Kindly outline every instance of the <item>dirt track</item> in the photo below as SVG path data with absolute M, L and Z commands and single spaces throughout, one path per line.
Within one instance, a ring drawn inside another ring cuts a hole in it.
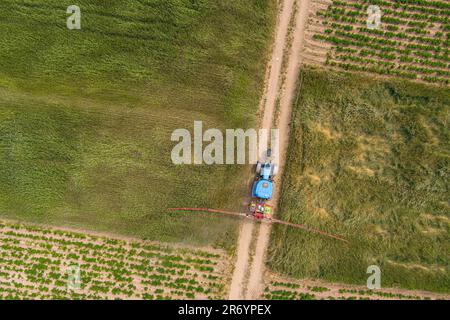
M 268 67 L 265 91 L 261 101 L 262 120 L 260 127 L 268 129 L 273 127 L 276 110 L 278 114 L 278 126 L 280 139 L 279 144 L 279 172 L 275 184 L 275 190 L 271 205 L 276 207 L 286 153 L 289 137 L 289 129 L 292 107 L 297 91 L 297 83 L 300 67 L 301 51 L 303 47 L 304 31 L 308 16 L 308 11 L 310 0 L 282 0 L 280 8 L 272 54 Z M 252 234 L 254 229 L 254 223 L 246 220 L 241 227 L 238 243 L 237 258 L 229 294 L 229 299 L 256 299 L 260 297 L 263 289 L 263 276 L 265 269 L 265 256 L 271 229 L 270 224 L 258 224 L 259 228 L 254 255 L 251 257 Z M 290 35 L 290 21 L 295 13 L 293 28 Z M 279 98 L 279 106 L 276 105 Z M 292 38 L 292 43 L 288 40 Z

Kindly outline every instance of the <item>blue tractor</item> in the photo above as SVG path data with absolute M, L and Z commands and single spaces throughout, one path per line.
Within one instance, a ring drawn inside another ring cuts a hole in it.
M 257 177 L 253 185 L 252 192 L 252 197 L 263 200 L 268 200 L 272 198 L 273 190 L 273 179 L 277 173 L 278 168 L 276 164 L 272 164 L 270 159 L 271 157 L 271 152 L 270 148 L 267 152 L 267 158 L 264 163 L 258 161 L 256 168 Z

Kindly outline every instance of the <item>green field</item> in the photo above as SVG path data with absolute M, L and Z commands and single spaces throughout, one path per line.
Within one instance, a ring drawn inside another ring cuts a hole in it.
M 223 250 L 195 249 L 152 242 L 100 237 L 88 234 L 6 222 L 0 221 L 0 299 L 80 300 L 85 299 L 93 300 L 106 299 L 112 300 L 135 299 L 165 300 L 182 299 L 222 299 L 226 294 L 226 283 L 229 277 L 230 260 Z M 78 270 L 78 281 L 70 280 L 71 273 Z
M 157 240 L 228 246 L 233 244 L 236 223 L 227 219 L 168 215 L 165 208 L 173 206 L 202 206 L 232 208 L 240 206 L 246 187 L 239 178 L 246 168 L 227 166 L 176 166 L 171 163 L 170 152 L 175 143 L 170 141 L 172 130 L 179 128 L 192 129 L 194 120 L 203 120 L 204 127 L 227 128 L 247 127 L 253 124 L 262 88 L 266 59 L 276 12 L 276 2 L 271 0 L 208 1 L 204 0 L 138 0 L 134 1 L 80 0 L 76 3 L 81 9 L 81 30 L 67 30 L 66 25 L 66 8 L 74 2 L 63 0 L 4 0 L 0 5 L 0 217 L 119 233 Z
M 323 28 L 321 32 L 315 32 L 314 39 L 328 43 L 332 47 L 327 55 L 325 64 L 332 67 L 346 70 L 367 72 L 448 85 L 450 81 L 449 51 L 450 43 L 450 5 L 449 1 L 403 0 L 333 0 L 326 10 L 317 10 L 312 23 Z M 381 12 L 380 25 L 376 28 L 370 30 L 367 26 L 368 15 L 367 10 L 370 5 L 377 5 Z
M 365 271 L 369 265 L 378 265 L 381 269 L 381 287 L 399 286 L 405 288 L 449 292 L 450 288 L 449 252 L 450 248 L 450 172 L 450 89 L 434 87 L 392 80 L 377 80 L 356 75 L 305 69 L 301 76 L 300 94 L 294 111 L 289 151 L 280 206 L 280 214 L 282 219 L 322 229 L 342 236 L 349 240 L 349 244 L 282 226 L 275 226 L 271 243 L 269 264 L 274 271 L 300 278 L 321 278 L 326 280 L 365 285 L 368 275 Z

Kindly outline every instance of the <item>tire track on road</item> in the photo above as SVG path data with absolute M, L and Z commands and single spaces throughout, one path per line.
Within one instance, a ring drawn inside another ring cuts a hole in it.
M 289 141 L 290 125 L 292 110 L 294 102 L 298 89 L 298 80 L 300 71 L 301 59 L 301 55 L 304 45 L 304 39 L 305 29 L 308 18 L 310 0 L 299 0 L 297 3 L 298 7 L 295 11 L 296 15 L 292 38 L 292 44 L 286 44 L 290 46 L 288 53 L 287 60 L 286 76 L 284 84 L 279 93 L 280 101 L 279 108 L 278 125 L 280 141 L 279 142 L 279 171 L 275 181 L 276 186 L 273 197 L 271 201 L 275 210 L 277 207 L 281 183 Z M 267 250 L 271 232 L 271 224 L 260 224 L 258 236 L 256 240 L 256 248 L 252 263 L 250 267 L 250 276 L 247 287 L 245 299 L 259 299 L 263 293 L 264 287 L 264 276 Z M 264 123 L 263 127 L 272 126 L 274 121 L 274 110 L 269 109 L 264 111 L 272 114 L 266 118 L 269 123 Z
M 266 78 L 265 91 L 261 100 L 262 119 L 259 127 L 266 129 L 272 129 L 278 100 L 279 98 L 278 123 L 280 142 L 279 149 L 280 155 L 279 172 L 275 182 L 277 187 L 271 202 L 276 206 L 278 199 L 278 191 L 281 185 L 280 179 L 284 165 L 289 135 L 289 127 L 293 102 L 297 89 L 297 80 L 299 76 L 301 51 L 303 47 L 304 31 L 308 17 L 310 0 L 282 0 L 278 17 L 273 49 L 268 68 L 268 74 Z M 256 299 L 260 297 L 264 286 L 263 275 L 265 268 L 265 258 L 271 229 L 270 224 L 258 224 L 259 232 L 257 236 L 254 257 L 250 260 L 250 251 L 255 222 L 245 220 L 241 227 L 238 240 L 237 257 L 230 288 L 229 299 Z M 293 14 L 296 14 L 292 38 L 292 43 L 288 43 L 290 24 Z M 288 59 L 286 70 L 283 69 L 283 59 Z M 286 75 L 285 82 L 282 81 L 284 71 Z M 250 275 L 246 280 L 246 273 Z

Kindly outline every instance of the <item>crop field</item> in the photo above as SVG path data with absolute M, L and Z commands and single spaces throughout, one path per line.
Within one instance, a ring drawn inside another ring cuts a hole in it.
M 225 298 L 227 281 L 230 275 L 229 258 L 221 250 L 203 250 L 161 245 L 152 242 L 118 239 L 67 231 L 0 221 L 0 299 L 221 299 Z M 75 273 L 78 269 L 79 278 L 75 278 Z
M 270 300 L 318 300 L 322 299 L 331 300 L 387 300 L 391 299 L 400 300 L 418 300 L 441 299 L 448 300 L 448 295 L 443 295 L 413 291 L 401 291 L 389 289 L 369 290 L 363 286 L 359 287 L 350 285 L 326 283 L 318 281 L 288 279 L 272 274 L 266 274 L 268 281 L 264 291 L 263 298 Z
M 279 210 L 281 219 L 302 224 L 338 235 L 348 240 L 348 244 L 320 236 L 275 225 L 269 254 L 271 270 L 296 278 L 322 279 L 326 281 L 365 285 L 368 277 L 366 270 L 371 265 L 380 266 L 382 288 L 399 288 L 449 293 L 450 275 L 449 262 L 450 236 L 449 174 L 450 162 L 450 89 L 399 80 L 379 80 L 355 74 L 306 68 L 301 75 L 301 90 L 293 115 L 290 144 Z
M 178 143 L 170 141 L 174 129 L 183 128 L 193 131 L 194 120 L 203 121 L 204 128 L 245 128 L 251 126 L 255 119 L 264 79 L 265 64 L 276 12 L 276 2 L 271 0 L 206 1 L 200 0 L 142 0 L 130 1 L 78 0 L 77 4 L 81 10 L 81 30 L 69 30 L 66 26 L 67 8 L 74 1 L 62 0 L 1 0 L 0 8 L 0 216 L 4 218 L 123 234 L 152 240 L 227 247 L 233 246 L 236 233 L 235 220 L 167 214 L 166 208 L 174 206 L 198 206 L 228 208 L 238 208 L 247 190 L 240 178 L 245 170 L 244 166 L 175 166 L 171 160 L 171 150 Z
M 449 1 L 407 0 L 341 0 L 327 1 L 313 0 L 313 14 L 310 20 L 307 38 L 309 43 L 305 52 L 305 62 L 316 63 L 324 63 L 329 66 L 343 70 L 359 71 L 418 80 L 425 82 L 449 85 L 450 76 L 450 60 L 449 56 L 450 38 L 450 5 Z M 367 10 L 370 5 L 377 5 L 381 11 L 381 18 L 379 28 L 369 29 L 367 25 L 368 15 Z

